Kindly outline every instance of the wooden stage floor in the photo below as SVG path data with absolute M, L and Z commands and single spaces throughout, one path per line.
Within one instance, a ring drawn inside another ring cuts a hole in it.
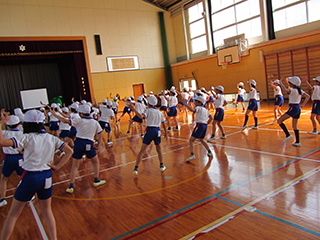
M 195 145 L 195 159 L 186 164 L 186 160 L 190 154 L 188 140 L 193 129 L 190 125 L 191 115 L 186 118 L 179 114 L 180 132 L 170 131 L 168 140 L 162 139 L 162 149 L 166 171 L 162 174 L 159 169 L 159 163 L 154 144 L 149 148 L 139 168 L 139 175 L 132 174 L 136 158 L 141 146 L 142 140 L 135 130 L 133 134 L 126 136 L 128 117 L 121 120 L 120 132 L 113 135 L 113 146 L 100 149 L 99 156 L 101 167 L 100 178 L 107 180 L 107 184 L 98 188 L 93 188 L 92 162 L 84 162 L 81 166 L 73 194 L 65 193 L 70 178 L 71 160 L 58 172 L 54 172 L 52 208 L 56 219 L 59 239 L 113 239 L 167 239 L 285 239 L 320 239 L 320 143 L 320 135 L 311 135 L 306 132 L 313 130 L 310 119 L 311 104 L 302 109 L 299 125 L 302 147 L 292 147 L 291 142 L 283 143 L 285 136 L 278 124 L 273 122 L 273 103 L 262 102 L 258 112 L 259 130 L 249 128 L 241 132 L 245 113 L 235 111 L 233 105 L 226 109 L 223 123 L 227 139 L 218 139 L 209 144 L 214 153 L 214 157 L 207 157 L 205 148 L 197 141 Z M 18 220 L 11 239 L 46 239 L 46 227 L 40 211 L 39 203 L 36 199 L 26 206 Z M 18 180 L 17 175 L 13 174 L 9 180 L 7 195 L 8 205 L 0 208 L 0 228 L 4 224 Z M 289 130 L 292 130 L 290 119 L 285 122 Z M 212 127 L 208 126 L 207 138 L 210 137 Z M 253 118 L 250 114 L 248 125 L 253 125 Z M 288 108 L 287 103 L 283 108 L 284 113 Z

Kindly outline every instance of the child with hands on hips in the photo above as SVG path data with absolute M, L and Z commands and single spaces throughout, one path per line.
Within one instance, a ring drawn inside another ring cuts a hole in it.
M 17 218 L 18 218 L 27 202 L 29 202 L 36 193 L 40 203 L 41 208 L 41 212 L 45 220 L 49 234 L 50 239 L 57 239 L 57 233 L 55 219 L 53 215 L 51 207 L 52 189 L 52 174 L 51 169 L 58 170 L 68 161 L 72 153 L 72 149 L 57 137 L 42 131 L 43 127 L 43 114 L 37 110 L 30 110 L 25 113 L 23 126 L 24 134 L 7 139 L 4 139 L 2 132 L 0 130 L 0 145 L 3 147 L 24 148 L 24 160 L 22 164 L 23 172 L 22 177 L 14 195 L 14 196 L 9 213 L 3 227 L 1 235 L 1 240 L 8 239 L 13 231 Z M 57 149 L 64 151 L 65 153 L 58 164 L 51 164 L 54 158 L 54 154 Z M 0 111 L 2 118 L 0 122 L 0 127 L 10 120 L 10 115 L 3 110 Z

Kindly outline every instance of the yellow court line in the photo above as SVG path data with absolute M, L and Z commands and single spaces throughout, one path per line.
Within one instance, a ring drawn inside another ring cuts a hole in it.
M 174 187 L 182 184 L 192 180 L 200 176 L 206 172 L 209 168 L 211 164 L 209 164 L 209 166 L 202 172 L 201 173 L 190 178 L 178 183 L 165 187 L 141 193 L 136 193 L 136 194 L 120 196 L 103 198 L 76 198 L 64 197 L 60 196 L 52 195 L 52 197 L 60 199 L 68 200 L 83 201 L 89 201 L 106 200 L 119 199 L 132 197 L 137 196 L 139 196 L 151 193 L 156 192 Z M 208 161 L 211 162 L 212 159 Z
M 298 177 L 279 187 L 260 197 L 243 206 L 228 214 L 205 226 L 179 239 L 181 240 L 185 240 L 189 239 L 202 232 L 224 221 L 225 221 L 236 214 L 244 210 L 245 207 L 251 206 L 255 204 L 273 194 L 280 191 L 285 188 L 294 183 L 319 170 L 320 166 Z

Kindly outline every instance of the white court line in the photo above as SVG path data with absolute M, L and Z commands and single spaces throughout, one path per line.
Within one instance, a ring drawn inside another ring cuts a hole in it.
M 36 221 L 41 234 L 43 239 L 45 240 L 49 240 L 49 239 L 46 234 L 45 230 L 38 215 L 34 205 L 32 201 L 29 201 L 29 206 L 30 204 L 31 209 Z

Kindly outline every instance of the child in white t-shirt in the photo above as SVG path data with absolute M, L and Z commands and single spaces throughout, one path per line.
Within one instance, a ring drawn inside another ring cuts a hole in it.
M 307 132 L 310 134 L 320 134 L 320 132 L 317 131 L 317 122 L 319 123 L 320 125 L 320 76 L 315 77 L 317 78 L 313 78 L 314 81 L 315 79 L 316 85 L 313 86 L 309 83 L 307 78 L 306 77 L 305 81 L 310 89 L 313 91 L 312 94 L 311 98 L 313 102 L 313 104 L 310 118 L 312 123 L 313 129 L 313 131 L 311 132 Z M 316 123 L 316 119 L 317 121 Z

